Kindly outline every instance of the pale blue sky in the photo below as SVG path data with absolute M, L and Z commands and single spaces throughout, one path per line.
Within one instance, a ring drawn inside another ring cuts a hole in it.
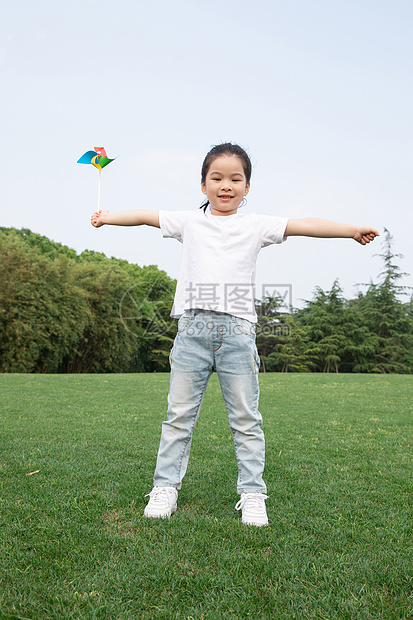
M 105 146 L 108 155 L 120 157 L 102 172 L 101 207 L 109 209 L 197 209 L 203 198 L 199 188 L 200 166 L 211 145 L 230 140 L 246 146 L 255 167 L 246 210 L 292 217 L 314 216 L 390 229 L 395 239 L 394 251 L 405 255 L 401 268 L 412 275 L 402 281 L 409 285 L 413 280 L 412 216 L 413 5 L 410 0 L 283 0 L 210 0 L 117 0 L 73 0 L 69 2 L 17 0 L 3 7 L 0 28 L 1 121 L 0 202 L 2 226 L 26 227 L 80 251 L 87 248 L 142 264 L 156 264 L 171 276 L 177 277 L 181 245 L 152 229 L 92 228 L 88 222 L 96 206 L 98 173 L 93 167 L 76 165 L 77 158 L 95 146 Z M 292 283 L 294 303 L 311 298 L 316 285 L 328 290 L 337 276 L 348 298 L 356 294 L 355 283 L 375 280 L 381 269 L 379 240 L 364 248 L 349 240 L 314 240 L 293 238 L 281 246 L 263 249 L 258 260 L 258 293 L 262 283 Z

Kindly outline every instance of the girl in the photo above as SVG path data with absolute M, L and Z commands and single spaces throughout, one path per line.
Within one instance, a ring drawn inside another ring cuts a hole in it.
M 154 478 L 154 486 L 144 513 L 146 517 L 169 517 L 176 511 L 178 492 L 187 468 L 193 431 L 199 414 L 203 397 L 209 378 L 215 369 L 218 375 L 233 437 L 239 472 L 237 490 L 241 497 L 235 509 L 242 509 L 242 523 L 260 526 L 268 525 L 265 502 L 266 486 L 263 479 L 265 448 L 261 416 L 258 410 L 259 387 L 258 383 L 259 359 L 255 343 L 255 324 L 257 320 L 253 291 L 256 259 L 261 247 L 282 242 L 289 236 L 352 238 L 364 246 L 380 233 L 368 226 L 354 226 L 313 218 L 293 219 L 237 212 L 250 188 L 251 162 L 245 150 L 236 144 L 226 143 L 212 147 L 204 160 L 201 173 L 201 188 L 207 199 L 199 211 L 152 211 L 136 210 L 113 214 L 106 211 L 95 212 L 91 219 L 92 226 L 99 227 L 105 224 L 129 226 L 146 225 L 160 228 L 164 237 L 175 238 L 183 244 L 181 263 L 171 316 L 179 318 L 178 331 L 170 356 L 171 369 L 167 419 L 163 424 Z

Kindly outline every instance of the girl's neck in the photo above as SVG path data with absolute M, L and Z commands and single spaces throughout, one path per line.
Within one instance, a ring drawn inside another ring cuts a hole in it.
M 214 217 L 226 217 L 230 216 L 235 215 L 238 213 L 238 207 L 237 209 L 231 212 L 222 212 L 214 210 L 213 212 L 212 208 L 210 212 Z

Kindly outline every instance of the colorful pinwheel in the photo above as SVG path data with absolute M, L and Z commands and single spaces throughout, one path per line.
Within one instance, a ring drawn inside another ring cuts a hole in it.
M 117 158 L 108 158 L 104 147 L 94 147 L 94 150 L 86 151 L 76 163 L 85 164 L 91 164 L 99 170 L 98 197 L 98 212 L 100 209 L 100 195 L 101 173 L 102 169 Z
M 83 164 L 91 164 L 101 171 L 105 166 L 112 162 L 115 158 L 111 159 L 107 157 L 104 147 L 94 147 L 94 150 L 87 151 L 77 162 Z

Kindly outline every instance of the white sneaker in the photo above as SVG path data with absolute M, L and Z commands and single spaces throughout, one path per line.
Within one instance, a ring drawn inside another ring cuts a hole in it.
M 242 523 L 249 525 L 264 526 L 268 525 L 268 519 L 266 510 L 265 501 L 268 497 L 268 496 L 261 493 L 241 493 L 241 498 L 234 508 L 237 510 L 242 510 Z
M 161 487 L 155 486 L 152 491 L 144 497 L 149 496 L 149 501 L 144 511 L 144 516 L 152 518 L 162 518 L 169 517 L 177 510 L 177 501 L 178 493 L 175 487 Z

